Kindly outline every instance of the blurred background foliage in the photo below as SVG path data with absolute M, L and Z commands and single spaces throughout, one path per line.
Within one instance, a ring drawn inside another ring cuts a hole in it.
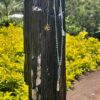
M 79 78 L 82 74 L 86 74 L 88 72 L 99 70 L 100 70 L 100 66 L 99 68 L 100 64 L 100 41 L 97 39 L 93 37 L 86 37 L 88 36 L 88 32 L 82 31 L 84 32 L 79 32 L 77 36 L 75 36 L 68 34 L 66 36 L 66 76 L 67 82 L 66 80 L 67 85 L 67 89 L 72 87 L 72 83 L 73 83 L 75 79 L 79 79 Z
M 24 0 L 0 0 L 0 17 L 8 16 L 15 13 L 22 13 L 24 8 L 24 2 L 23 4 Z
M 23 29 L 20 27 L 12 25 L 14 24 L 9 24 L 9 26 L 7 27 L 4 26 L 0 28 L 0 100 L 28 100 L 28 88 L 26 84 L 25 86 L 23 73 L 24 69 L 24 59 L 23 42 Z
M 24 73 L 23 75 L 24 67 L 24 50 L 23 45 L 24 47 L 23 35 L 23 18 L 24 4 L 23 0 L 0 0 L 0 100 L 28 100 L 28 86 L 25 84 L 24 79 Z M 12 16 L 14 17 L 11 17 Z M 23 17 L 20 17 L 21 16 Z
M 78 1 L 74 0 L 66 0 L 66 16 L 67 18 L 65 19 L 69 19 L 69 24 L 67 20 L 66 21 L 66 27 L 67 25 L 66 31 L 68 32 L 70 31 L 71 33 L 71 30 L 73 34 L 77 34 L 81 27 L 81 30 L 87 30 L 85 31 L 89 32 L 90 36 L 99 37 L 100 39 L 100 0 L 76 0 Z M 74 30 L 72 26 L 74 25 Z M 69 28 L 70 27 L 72 28 Z

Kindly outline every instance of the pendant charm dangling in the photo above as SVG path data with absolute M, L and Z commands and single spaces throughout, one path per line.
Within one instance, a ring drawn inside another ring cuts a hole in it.
M 59 93 L 60 89 L 60 85 L 58 80 L 57 82 L 57 90 Z
M 62 31 L 62 36 L 65 36 L 65 32 L 63 28 Z
M 50 31 L 50 26 L 51 25 L 47 24 L 46 25 L 44 28 L 44 29 L 46 32 Z

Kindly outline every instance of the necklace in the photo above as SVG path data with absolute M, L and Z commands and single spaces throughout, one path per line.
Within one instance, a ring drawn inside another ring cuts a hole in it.
M 59 55 L 59 48 L 58 35 L 57 21 L 57 17 L 56 6 L 56 0 L 54 0 L 54 8 L 53 6 L 54 11 L 54 15 L 55 17 L 54 16 L 55 20 L 55 32 L 56 46 L 57 59 L 58 67 L 58 71 L 57 75 L 58 73 L 57 78 L 57 91 L 61 90 L 60 89 L 60 82 L 61 68 L 62 63 L 63 49 L 63 42 L 64 40 L 63 39 L 65 35 L 65 33 L 63 27 L 64 22 L 63 21 L 63 14 L 62 5 L 62 1 L 60 0 L 59 12 L 59 16 L 61 21 L 61 33 L 62 35 L 61 40 L 61 44 L 60 51 L 61 51 Z
M 44 26 L 45 31 L 48 31 L 46 32 L 50 31 L 49 18 L 49 0 L 47 0 L 47 22 L 45 28 Z

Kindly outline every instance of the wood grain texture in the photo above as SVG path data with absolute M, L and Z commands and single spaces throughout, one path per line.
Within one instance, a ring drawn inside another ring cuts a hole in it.
M 65 40 L 64 38 L 63 53 L 63 62 L 61 68 L 61 86 L 59 94 L 56 89 L 57 87 L 57 74 L 58 70 L 56 48 L 55 32 L 54 19 L 54 13 L 53 8 L 54 4 L 54 0 L 49 0 L 49 3 L 50 3 L 48 16 L 49 20 L 48 19 L 49 30 L 46 30 L 47 22 L 47 7 L 48 9 L 47 3 L 48 1 L 46 0 L 25 0 L 25 5 L 24 30 L 24 42 L 25 60 L 25 68 L 24 74 L 26 83 L 29 85 L 29 100 L 66 100 L 66 87 L 65 68 Z M 59 49 L 61 45 L 61 23 L 58 15 L 57 19 L 57 23 L 59 43 Z M 57 16 L 59 13 L 59 0 L 56 0 L 56 6 Z M 33 11 L 34 6 L 37 7 L 43 11 Z M 40 57 L 39 59 L 41 59 L 40 63 L 38 63 L 38 56 L 39 57 Z M 63 1 L 63 6 L 64 4 L 64 0 Z M 63 9 L 64 11 L 64 8 Z M 60 51 L 59 52 L 60 54 Z

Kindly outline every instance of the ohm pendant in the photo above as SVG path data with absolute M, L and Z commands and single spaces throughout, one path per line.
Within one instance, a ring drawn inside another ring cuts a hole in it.
M 44 30 L 48 32 L 49 30 L 50 32 L 50 26 L 51 25 L 47 24 L 46 25 L 44 28 Z

